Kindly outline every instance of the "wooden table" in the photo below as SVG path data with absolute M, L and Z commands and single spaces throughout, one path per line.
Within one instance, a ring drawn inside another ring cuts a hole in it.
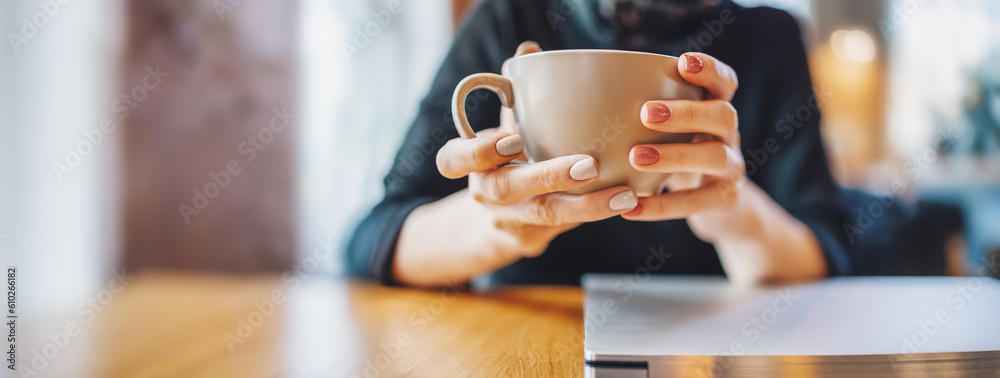
M 325 377 L 392 377 L 396 376 L 439 377 L 495 376 L 582 376 L 583 367 L 583 328 L 582 293 L 577 287 L 508 287 L 477 293 L 454 290 L 422 290 L 382 287 L 377 284 L 317 276 L 269 276 L 241 277 L 148 273 L 134 277 L 91 321 L 75 312 L 34 326 L 33 335 L 57 331 L 70 321 L 78 323 L 82 332 L 41 371 L 42 376 L 147 377 L 256 376 Z M 31 345 L 21 348 L 19 365 L 30 364 Z

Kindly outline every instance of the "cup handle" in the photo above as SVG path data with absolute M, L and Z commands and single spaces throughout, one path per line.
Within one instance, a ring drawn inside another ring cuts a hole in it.
M 452 104 L 452 113 L 454 124 L 459 134 L 462 138 L 471 139 L 476 137 L 475 133 L 469 123 L 465 109 L 465 102 L 468 95 L 474 90 L 484 88 L 496 93 L 499 97 L 503 106 L 513 109 L 514 103 L 513 92 L 511 82 L 506 77 L 491 73 L 479 73 L 468 76 L 459 83 L 454 92 Z

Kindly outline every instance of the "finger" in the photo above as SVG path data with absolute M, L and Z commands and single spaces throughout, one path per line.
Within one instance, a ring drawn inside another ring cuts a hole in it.
M 677 133 L 704 133 L 716 136 L 731 145 L 735 145 L 738 133 L 738 120 L 737 111 L 728 101 L 720 100 L 697 101 L 681 100 L 663 100 L 661 101 L 649 101 L 645 103 L 640 111 L 640 118 L 644 126 L 655 131 Z
M 726 64 L 704 53 L 689 53 L 682 54 L 678 62 L 678 70 L 681 76 L 689 83 L 705 88 L 708 92 L 707 100 L 715 99 L 730 101 L 738 87 L 738 79 L 734 70 Z
M 595 159 L 587 155 L 571 155 L 534 163 L 509 165 L 486 171 L 470 178 L 469 188 L 475 198 L 481 202 L 510 203 L 529 197 L 572 189 L 589 183 L 596 179 L 599 173 L 599 169 Z
M 637 207 L 621 216 L 626 219 L 640 221 L 656 221 L 682 219 L 700 212 L 731 206 L 736 202 L 738 192 L 734 183 L 723 181 L 716 181 L 710 184 L 694 189 L 663 194 L 651 197 L 640 198 Z
M 518 47 L 515 53 L 515 56 L 519 56 L 539 52 L 543 51 L 540 46 L 537 42 L 531 41 L 523 41 Z
M 439 172 L 445 177 L 453 179 L 463 177 L 471 173 L 490 169 L 505 164 L 520 155 L 523 150 L 523 143 L 519 135 L 506 133 L 493 133 L 491 137 L 481 132 L 476 138 L 470 139 L 458 138 L 448 141 L 438 152 L 436 161 Z
M 650 144 L 635 145 L 630 151 L 629 160 L 632 166 L 637 170 L 645 172 L 676 173 L 680 172 L 697 173 L 719 176 L 726 176 L 735 171 L 739 171 L 741 166 L 745 164 L 738 151 L 718 141 L 709 141 L 698 143 Z
M 502 214 L 507 222 L 548 226 L 558 226 L 598 221 L 612 217 L 634 209 L 638 202 L 634 191 L 627 186 L 619 186 L 581 195 L 558 193 L 537 196 L 513 206 L 504 206 L 506 214 Z
M 514 118 L 512 108 L 502 107 L 500 116 L 501 120 L 500 125 L 498 128 L 498 132 L 513 134 L 517 133 L 514 124 Z M 516 158 L 511 161 L 513 163 L 526 163 L 528 160 L 523 152 L 518 154 Z
M 523 41 L 518 47 L 515 52 L 514 57 L 535 53 L 543 51 L 539 45 L 539 44 L 533 41 Z M 501 72 L 502 75 L 506 76 L 508 63 L 511 60 L 507 59 L 502 65 Z

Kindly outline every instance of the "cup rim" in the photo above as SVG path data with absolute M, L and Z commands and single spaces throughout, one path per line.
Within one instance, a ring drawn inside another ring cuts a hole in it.
M 538 57 L 550 55 L 561 55 L 584 54 L 619 55 L 646 56 L 661 58 L 679 59 L 679 57 L 668 55 L 645 52 L 610 49 L 562 49 L 560 50 L 548 50 L 510 58 L 511 61 L 531 57 Z

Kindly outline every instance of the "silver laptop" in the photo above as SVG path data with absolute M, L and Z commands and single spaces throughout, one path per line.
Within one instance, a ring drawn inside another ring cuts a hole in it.
M 1000 377 L 1000 281 L 985 277 L 866 277 L 836 278 L 813 283 L 767 288 L 736 288 L 720 277 L 617 275 L 585 275 L 585 371 L 587 377 L 847 376 L 975 376 Z

